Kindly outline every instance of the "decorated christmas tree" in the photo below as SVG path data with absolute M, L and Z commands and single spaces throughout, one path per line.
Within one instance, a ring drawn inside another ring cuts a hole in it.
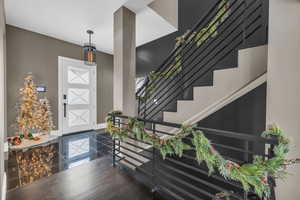
M 29 138 L 32 133 L 38 132 L 39 128 L 39 123 L 37 119 L 36 118 L 36 112 L 38 109 L 40 105 L 38 98 L 38 94 L 34 83 L 32 75 L 27 75 L 24 80 L 24 88 L 21 88 L 19 92 L 21 97 L 18 107 L 18 114 L 16 119 L 17 125 L 17 132 L 19 135 L 23 135 L 27 138 Z
M 48 134 L 54 128 L 52 118 L 52 114 L 49 102 L 46 98 L 39 100 L 38 93 L 35 85 L 33 79 L 33 75 L 27 75 L 24 80 L 24 88 L 20 88 L 20 97 L 21 95 L 20 101 L 18 105 L 18 112 L 16 120 L 17 128 L 17 133 L 22 136 L 28 139 L 39 139 L 37 138 L 33 138 L 32 133 L 37 133 Z

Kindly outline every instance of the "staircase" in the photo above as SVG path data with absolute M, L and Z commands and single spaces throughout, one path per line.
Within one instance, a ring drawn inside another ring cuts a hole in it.
M 139 116 L 143 118 L 168 122 L 193 124 L 203 119 L 213 113 L 265 82 L 266 78 L 267 62 L 267 54 L 266 37 L 263 43 L 260 42 L 258 46 L 253 47 L 253 38 L 265 36 L 266 32 L 266 19 L 264 16 L 264 3 L 260 0 L 221 0 L 216 3 L 208 13 L 185 37 L 191 39 L 184 42 L 173 51 L 163 63 L 154 73 L 167 73 L 171 71 L 170 66 L 181 65 L 181 70 L 166 78 L 160 78 L 152 80 L 148 77 L 144 84 L 138 91 L 136 95 L 139 100 L 138 107 Z M 207 30 L 207 35 L 202 34 L 202 39 L 195 34 Z M 228 62 L 228 60 L 238 59 L 236 66 L 231 62 Z M 219 13 L 225 4 L 227 11 Z M 149 89 L 154 89 L 150 94 Z
M 180 42 L 158 69 L 154 72 L 158 77 L 154 78 L 149 76 L 137 92 L 139 121 L 145 122 L 146 131 L 165 137 L 171 136 L 177 133 L 182 124 L 195 124 L 225 106 L 262 84 L 266 81 L 267 65 L 267 32 L 266 1 L 260 0 L 216 0 L 212 6 L 199 22 L 184 36 L 184 40 Z M 166 199 L 179 200 L 198 200 L 215 199 L 215 194 L 219 192 L 228 192 L 233 191 L 232 199 L 249 200 L 259 198 L 251 192 L 246 194 L 239 183 L 226 180 L 218 173 L 208 176 L 208 168 L 204 165 L 200 165 L 196 162 L 194 150 L 186 151 L 181 158 L 169 155 L 164 161 L 158 151 L 150 145 L 136 138 L 131 138 L 123 142 L 115 140 L 112 146 L 113 161 L 123 168 L 130 171 L 136 178 L 150 187 L 154 193 L 161 193 Z M 213 146 L 226 158 L 241 164 L 252 160 L 254 155 L 261 155 L 268 159 L 272 157 L 272 146 L 276 141 L 246 134 L 198 127 L 213 142 Z M 115 120 L 115 125 L 124 126 L 128 117 L 118 115 Z M 190 138 L 186 137 L 183 142 L 191 144 Z M 258 43 L 254 42 L 257 37 L 261 39 Z M 228 62 L 234 59 L 238 62 Z

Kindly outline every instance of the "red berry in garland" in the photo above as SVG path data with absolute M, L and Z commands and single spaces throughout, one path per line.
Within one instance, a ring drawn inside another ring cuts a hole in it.
M 210 152 L 215 153 L 216 151 L 212 146 L 210 149 Z
M 226 168 L 232 169 L 234 166 L 231 162 L 229 162 L 226 164 Z
M 268 181 L 267 177 L 265 177 L 261 179 L 262 182 L 267 183 Z

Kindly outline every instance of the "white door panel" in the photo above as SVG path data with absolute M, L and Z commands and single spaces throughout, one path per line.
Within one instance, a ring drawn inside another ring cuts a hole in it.
M 60 89 L 60 107 L 59 105 L 60 112 L 61 130 L 63 134 L 81 131 L 94 129 L 96 125 L 96 66 L 91 66 L 85 65 L 83 61 L 61 57 L 59 57 L 60 75 L 61 80 Z

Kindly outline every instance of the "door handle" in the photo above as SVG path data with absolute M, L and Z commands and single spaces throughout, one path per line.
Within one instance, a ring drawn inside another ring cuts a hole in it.
M 63 96 L 64 101 L 63 105 L 64 109 L 63 107 L 64 111 L 63 110 L 64 113 L 64 118 L 68 117 L 67 116 L 67 109 L 66 111 L 67 107 L 67 96 L 65 93 Z
M 64 118 L 66 118 L 66 108 L 67 104 L 65 102 L 64 104 Z

